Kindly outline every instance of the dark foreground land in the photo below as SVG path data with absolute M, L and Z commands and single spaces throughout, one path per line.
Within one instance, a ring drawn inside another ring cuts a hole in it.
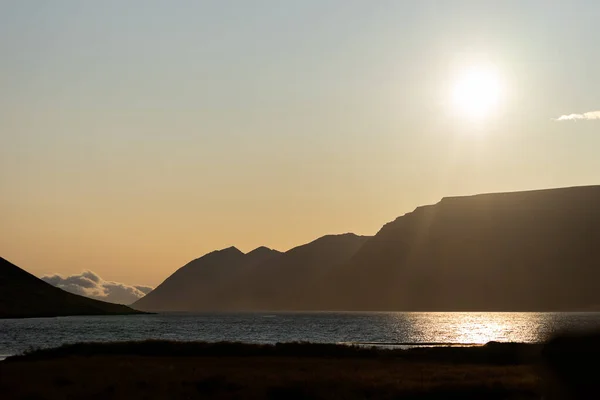
M 84 315 L 120 315 L 143 314 L 142 312 L 133 309 L 124 305 L 109 303 L 70 293 L 55 287 L 20 268 L 1 257 L 0 258 L 0 318 L 27 318 Z
M 492 343 L 484 346 L 469 348 L 426 348 L 406 350 L 378 350 L 345 346 L 292 343 L 272 346 L 223 343 L 219 344 L 148 341 L 124 343 L 71 345 L 55 349 L 35 351 L 0 362 L 0 398 L 5 399 L 188 399 L 205 398 L 228 399 L 365 399 L 540 399 L 548 390 L 551 369 L 540 361 L 544 352 L 543 345 L 502 344 Z

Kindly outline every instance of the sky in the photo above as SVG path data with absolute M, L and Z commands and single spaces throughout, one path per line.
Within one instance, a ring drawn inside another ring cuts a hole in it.
M 245 252 L 262 245 L 283 251 L 330 233 L 375 234 L 382 225 L 420 205 L 435 203 L 445 196 L 594 184 L 600 184 L 600 54 L 598 49 L 600 1 L 411 1 L 303 0 L 133 1 L 0 0 L 0 255 L 37 276 L 81 276 L 86 270 L 102 281 L 154 287 L 183 264 L 210 251 L 234 245 Z M 481 65 L 493 65 L 502 94 L 482 119 L 468 117 L 452 104 L 451 88 L 464 72 Z

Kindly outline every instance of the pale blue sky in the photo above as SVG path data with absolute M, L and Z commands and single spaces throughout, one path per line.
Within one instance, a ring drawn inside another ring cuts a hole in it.
M 373 235 L 382 224 L 416 207 L 450 195 L 600 183 L 600 120 L 553 121 L 562 115 L 600 110 L 599 2 L 593 1 L 142 1 L 0 1 L 0 253 L 36 273 L 95 271 L 107 279 L 123 279 L 133 283 L 156 284 L 179 265 L 212 249 L 235 245 L 246 251 L 262 244 L 284 250 L 327 233 L 354 232 Z M 483 62 L 495 63 L 506 91 L 502 105 L 477 126 L 452 114 L 447 90 L 461 69 Z

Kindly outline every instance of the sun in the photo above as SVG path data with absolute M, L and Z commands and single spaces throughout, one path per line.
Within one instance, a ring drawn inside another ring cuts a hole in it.
M 502 92 L 502 87 L 499 75 L 492 67 L 471 67 L 461 73 L 454 85 L 452 93 L 452 101 L 455 111 L 465 117 L 473 119 L 481 119 L 486 117 L 498 109 Z

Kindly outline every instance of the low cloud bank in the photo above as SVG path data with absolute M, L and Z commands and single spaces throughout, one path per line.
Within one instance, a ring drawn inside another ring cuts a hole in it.
M 588 112 L 581 114 L 573 114 L 563 115 L 555 119 L 557 121 L 590 120 L 600 120 L 600 111 L 590 111 L 592 112 Z
M 88 270 L 76 275 L 64 276 L 58 274 L 42 276 L 42 280 L 66 291 L 76 294 L 108 302 L 128 305 L 133 303 L 154 289 L 152 287 L 139 285 L 132 285 L 111 281 L 106 281 L 94 272 Z

